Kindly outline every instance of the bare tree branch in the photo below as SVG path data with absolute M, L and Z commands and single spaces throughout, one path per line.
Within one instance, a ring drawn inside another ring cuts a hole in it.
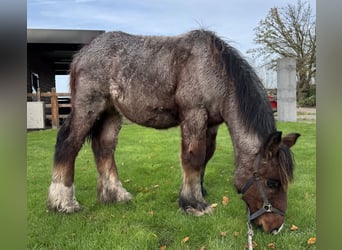
M 247 53 L 251 53 L 253 57 L 261 58 L 265 61 L 269 68 L 274 68 L 275 66 L 276 57 L 295 57 L 297 61 L 297 66 L 298 92 L 306 91 L 314 81 L 316 73 L 316 28 L 315 17 L 312 13 L 311 5 L 304 0 L 298 0 L 297 4 L 295 5 L 288 4 L 286 7 L 280 8 L 275 7 L 270 9 L 266 17 L 260 21 L 258 26 L 254 29 L 255 33 L 255 43 L 261 46 L 259 47 L 248 50 Z

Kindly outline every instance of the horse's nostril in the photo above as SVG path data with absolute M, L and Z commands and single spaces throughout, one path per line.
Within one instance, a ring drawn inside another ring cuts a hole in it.
M 275 229 L 274 229 L 270 232 L 275 235 L 276 235 L 281 232 L 282 228 L 283 230 L 284 222 L 279 228 Z

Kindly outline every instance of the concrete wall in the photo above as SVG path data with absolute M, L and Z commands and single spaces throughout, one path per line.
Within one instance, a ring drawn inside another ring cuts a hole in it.
M 45 106 L 44 102 L 27 102 L 27 129 L 44 129 L 45 127 Z
M 277 60 L 277 103 L 278 121 L 288 121 L 293 122 L 297 120 L 297 116 L 296 93 L 296 58 L 282 58 Z

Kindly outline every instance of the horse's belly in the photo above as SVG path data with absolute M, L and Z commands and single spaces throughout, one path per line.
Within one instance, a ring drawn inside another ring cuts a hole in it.
M 179 124 L 179 119 L 178 110 L 173 98 L 174 94 L 172 91 L 156 91 L 156 88 L 145 88 L 138 84 L 134 84 L 133 80 L 130 85 L 118 84 L 117 83 L 111 84 L 110 90 L 115 106 L 121 113 L 123 115 L 131 121 L 140 125 L 156 128 L 168 128 L 176 126 Z
M 131 121 L 140 125 L 149 127 L 158 128 L 168 128 L 176 126 L 179 124 L 179 118 L 178 111 L 175 104 L 170 100 L 160 101 L 156 103 L 151 101 L 151 99 L 146 100 L 135 99 L 133 98 L 128 101 L 128 100 L 117 101 L 115 104 L 116 108 L 119 109 L 120 113 L 124 116 Z
M 168 128 L 176 126 L 179 124 L 178 114 L 173 110 L 161 107 L 157 108 L 151 108 L 141 109 L 141 106 L 138 110 L 137 108 L 136 111 L 132 110 L 127 111 L 127 110 L 124 111 L 120 110 L 124 116 L 133 122 L 138 124 L 144 126 L 161 129 L 166 128 Z

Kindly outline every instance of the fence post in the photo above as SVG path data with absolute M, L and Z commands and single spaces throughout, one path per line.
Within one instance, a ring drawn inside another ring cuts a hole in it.
M 39 102 L 41 101 L 41 94 L 40 89 L 38 86 L 36 93 L 36 101 Z
M 51 88 L 51 116 L 52 128 L 54 129 L 58 128 L 59 124 L 59 117 L 58 102 L 56 92 L 56 88 Z

